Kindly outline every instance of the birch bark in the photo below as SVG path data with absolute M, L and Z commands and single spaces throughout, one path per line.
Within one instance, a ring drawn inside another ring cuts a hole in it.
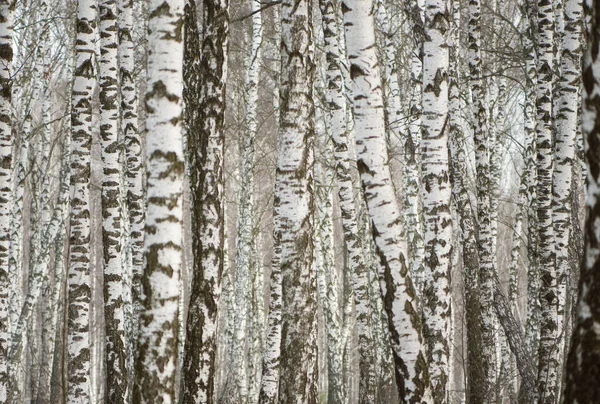
M 450 209 L 451 189 L 449 175 L 448 146 L 448 80 L 449 58 L 448 46 L 450 17 L 449 3 L 444 0 L 425 0 L 425 39 L 423 48 L 422 145 L 423 216 L 425 253 L 424 260 L 423 300 L 424 335 L 428 346 L 429 369 L 434 402 L 447 403 L 450 366 L 449 362 L 451 331 L 451 292 L 450 275 L 452 260 L 452 219 Z
M 13 52 L 12 48 L 13 20 L 15 1 L 4 1 L 0 6 L 0 84 L 1 88 L 0 101 L 0 231 L 0 402 L 5 403 L 8 398 L 9 383 L 7 358 L 9 338 L 9 308 L 10 304 L 9 293 L 11 282 L 9 275 L 9 264 L 10 232 L 12 200 L 11 196 L 12 174 L 12 127 L 11 117 L 12 83 L 11 76 Z
M 281 250 L 279 261 L 282 279 L 282 308 L 281 353 L 279 389 L 279 403 L 317 402 L 317 382 L 318 378 L 317 357 L 316 277 L 312 269 L 314 249 L 313 242 L 314 183 L 313 178 L 315 120 L 313 98 L 313 87 L 315 76 L 314 51 L 312 20 L 312 0 L 284 0 L 282 5 L 280 111 L 274 209 L 275 222 L 274 235 L 276 248 Z
M 246 354 L 245 344 L 247 337 L 253 338 L 250 334 L 250 327 L 256 319 L 251 310 L 254 285 L 251 281 L 257 270 L 256 264 L 255 247 L 254 183 L 255 145 L 258 124 L 257 119 L 257 106 L 261 56 L 262 28 L 261 5 L 257 0 L 251 0 L 252 18 L 252 32 L 250 53 L 247 59 L 247 68 L 245 82 L 245 124 L 242 145 L 242 161 L 239 196 L 238 201 L 235 277 L 234 283 L 236 312 L 234 326 L 235 330 L 232 356 L 234 377 L 238 391 L 239 402 L 253 402 L 254 397 L 248 397 L 250 361 L 255 360 Z M 249 346 L 254 342 L 250 339 Z
M 190 97 L 198 97 L 196 115 L 188 126 L 187 138 L 190 179 L 192 194 L 192 246 L 196 259 L 194 263 L 191 296 L 187 324 L 187 338 L 184 356 L 184 384 L 183 401 L 187 403 L 212 403 L 214 387 L 217 313 L 223 262 L 224 227 L 223 222 L 223 161 L 225 90 L 227 71 L 227 55 L 229 35 L 229 0 L 203 0 L 203 37 L 201 49 L 189 48 L 193 43 L 186 44 L 186 51 L 200 55 L 197 77 L 189 77 L 198 80 L 191 89 Z M 193 22 L 186 27 L 188 34 L 195 42 L 197 25 Z M 189 0 L 187 14 L 195 17 L 195 2 Z M 185 98 L 188 111 L 194 107 Z
M 375 357 L 373 351 L 373 339 L 371 333 L 369 284 L 368 277 L 370 269 L 366 263 L 363 251 L 363 242 L 359 234 L 358 220 L 351 169 L 353 163 L 350 153 L 350 131 L 347 124 L 347 112 L 345 88 L 346 84 L 342 72 L 342 47 L 340 43 L 339 7 L 336 2 L 328 0 L 320 0 L 319 5 L 321 11 L 327 67 L 326 72 L 325 96 L 327 103 L 328 118 L 333 146 L 333 153 L 344 236 L 345 247 L 348 259 L 348 270 L 352 278 L 358 335 L 359 365 L 359 402 L 366 404 L 376 401 L 377 383 Z
M 557 329 L 557 293 L 552 215 L 552 183 L 553 161 L 552 139 L 553 135 L 552 105 L 553 83 L 555 73 L 554 54 L 554 29 L 555 19 L 553 3 L 546 0 L 538 0 L 537 22 L 538 26 L 537 37 L 538 52 L 537 69 L 538 73 L 536 89 L 537 113 L 536 133 L 537 137 L 537 171 L 538 175 L 537 192 L 537 216 L 539 229 L 540 295 L 541 312 L 538 375 L 538 391 L 540 403 L 556 403 L 556 388 L 558 381 L 558 372 L 559 364 L 557 359 L 555 346 L 558 334 Z
M 100 97 L 100 131 L 102 154 L 102 225 L 104 284 L 104 307 L 106 330 L 106 347 L 105 351 L 106 365 L 107 400 L 116 403 L 124 403 L 127 397 L 129 384 L 126 367 L 127 347 L 125 336 L 124 294 L 123 281 L 124 274 L 122 240 L 123 225 L 122 220 L 123 198 L 121 194 L 122 166 L 119 132 L 119 119 L 120 113 L 119 100 L 118 37 L 118 9 L 116 0 L 102 0 L 99 4 L 100 21 L 99 25 L 100 37 L 99 77 Z
M 422 337 L 421 322 L 414 289 L 407 267 L 407 244 L 401 240 L 401 222 L 400 213 L 391 179 L 386 146 L 381 81 L 376 53 L 372 4 L 368 1 L 346 0 L 342 4 L 346 37 L 347 52 L 350 65 L 357 149 L 357 164 L 373 230 L 373 236 L 376 247 L 381 292 L 384 302 L 393 349 L 399 400 L 410 402 L 431 401 L 428 380 L 427 358 Z
M 553 175 L 552 210 L 554 230 L 554 248 L 556 256 L 557 298 L 557 327 L 559 340 L 556 345 L 556 354 L 557 362 L 561 365 L 564 355 L 567 318 L 565 308 L 568 294 L 567 287 L 571 264 L 569 256 L 569 248 L 573 226 L 571 222 L 572 203 L 571 194 L 573 178 L 573 170 L 577 160 L 575 155 L 578 120 L 578 113 L 580 105 L 581 64 L 583 16 L 583 0 L 567 0 L 564 9 L 564 30 L 561 37 L 561 44 L 560 75 L 557 85 L 558 100 L 556 104 L 557 108 L 555 119 L 555 142 L 554 149 L 555 161 Z M 558 370 L 556 397 L 560 397 L 560 389 L 562 377 L 562 371 Z
M 74 403 L 86 403 L 89 399 L 91 390 L 90 377 L 90 314 L 91 292 L 90 259 L 90 205 L 89 194 L 90 172 L 90 156 L 92 132 L 92 94 L 96 85 L 96 58 L 95 53 L 97 9 L 95 0 L 80 0 L 77 9 L 77 36 L 75 48 L 76 57 L 72 95 L 71 128 L 71 202 L 69 255 L 67 345 L 68 352 L 67 379 L 67 401 Z
M 479 271 L 481 295 L 480 300 L 482 315 L 482 342 L 484 362 L 485 387 L 486 391 L 495 386 L 497 368 L 495 347 L 496 343 L 494 323 L 492 278 L 494 274 L 494 257 L 492 253 L 492 237 L 490 193 L 491 189 L 489 161 L 490 134 L 486 115 L 485 96 L 483 85 L 481 53 L 481 4 L 478 0 L 474 0 L 469 2 L 469 31 L 468 35 L 469 53 L 469 70 L 474 124 L 474 137 L 477 184 L 477 206 L 479 261 Z
M 579 284 L 579 296 L 577 306 L 577 313 L 567 365 L 565 402 L 578 403 L 596 402 L 600 400 L 600 385 L 598 381 L 598 365 L 600 358 L 597 348 L 598 332 L 600 325 L 600 308 L 598 298 L 598 278 L 600 274 L 600 230 L 598 224 L 600 213 L 600 116 L 598 112 L 600 105 L 600 17 L 600 0 L 585 1 L 585 11 L 591 15 L 591 23 L 588 27 L 588 47 L 584 59 L 582 79 L 583 83 L 583 100 L 582 123 L 587 161 L 587 196 L 586 200 L 587 218 L 585 224 L 585 252 Z
M 177 346 L 179 281 L 182 258 L 182 238 L 184 162 L 183 158 L 182 117 L 183 0 L 152 0 L 149 5 L 148 38 L 148 70 L 146 103 L 147 119 L 147 213 L 145 247 L 146 264 L 142 280 L 144 296 L 144 309 L 141 313 L 135 376 L 132 401 L 139 403 L 172 403 L 176 395 Z

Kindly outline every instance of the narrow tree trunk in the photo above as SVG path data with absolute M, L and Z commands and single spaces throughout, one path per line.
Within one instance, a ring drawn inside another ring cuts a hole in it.
M 11 304 L 9 297 L 9 293 L 12 281 L 9 276 L 9 259 L 12 198 L 12 134 L 11 107 L 12 81 L 11 77 L 13 52 L 12 50 L 13 20 L 15 1 L 4 1 L 0 6 L 0 83 L 2 91 L 0 95 L 0 225 L 0 403 L 7 402 L 10 385 L 9 381 L 7 360 L 10 328 L 9 327 L 9 308 Z
M 469 2 L 469 32 L 468 36 L 469 52 L 469 70 L 474 121 L 474 137 L 477 184 L 477 217 L 478 221 L 479 271 L 481 295 L 480 300 L 482 315 L 482 349 L 485 380 L 486 399 L 491 399 L 490 390 L 495 386 L 497 369 L 493 303 L 492 281 L 494 273 L 494 257 L 492 253 L 492 236 L 490 202 L 490 181 L 489 158 L 490 136 L 486 114 L 485 95 L 483 85 L 481 53 L 481 3 L 477 0 Z
M 183 197 L 184 165 L 182 135 L 182 94 L 183 80 L 182 73 L 183 47 L 183 0 L 152 0 L 149 7 L 148 36 L 148 70 L 146 103 L 147 119 L 147 159 L 148 163 L 147 194 L 147 213 L 145 247 L 146 264 L 143 277 L 144 309 L 141 314 L 136 363 L 136 375 L 133 388 L 133 402 L 140 403 L 161 402 L 172 402 L 176 395 L 177 346 L 179 279 L 182 260 Z
M 586 156 L 588 164 L 587 175 L 587 217 L 585 227 L 585 254 L 581 269 L 577 315 L 567 366 L 565 402 L 579 403 L 600 402 L 600 382 L 598 384 L 600 356 L 597 346 L 600 317 L 599 293 L 598 289 L 600 270 L 600 232 L 597 225 L 600 215 L 600 189 L 597 185 L 600 181 L 600 115 L 598 111 L 600 107 L 600 76 L 598 72 L 600 68 L 600 1 L 585 2 L 591 16 L 591 25 L 588 29 L 589 41 L 588 49 L 585 55 L 582 78 L 583 82 L 583 108 L 582 117 Z
M 540 294 L 541 314 L 538 377 L 538 389 L 540 403 L 556 403 L 556 388 L 558 381 L 558 371 L 559 365 L 555 346 L 558 334 L 557 325 L 557 289 L 556 280 L 553 225 L 552 220 L 552 176 L 553 166 L 552 133 L 553 129 L 552 114 L 552 101 L 554 73 L 554 12 L 552 3 L 545 0 L 538 0 L 538 34 L 537 38 L 538 50 L 537 70 L 538 74 L 536 91 L 537 105 L 537 170 L 538 174 L 537 193 L 537 215 L 539 230 Z
M 127 244 L 131 258 L 131 278 L 132 283 L 131 298 L 133 306 L 129 326 L 133 332 L 128 343 L 130 350 L 134 351 L 139 326 L 138 321 L 142 306 L 142 292 L 141 280 L 143 272 L 144 256 L 144 205 L 143 172 L 142 142 L 138 127 L 138 97 L 135 84 L 134 65 L 133 18 L 133 0 L 118 0 L 118 34 L 119 38 L 118 51 L 121 104 L 120 105 L 120 130 L 122 131 L 125 144 L 125 171 L 127 192 L 126 199 L 129 222 L 129 232 L 126 236 Z M 131 371 L 129 377 L 133 377 Z
M 578 113 L 580 105 L 581 62 L 583 17 L 583 0 L 568 0 L 565 5 L 564 22 L 564 30 L 562 35 L 560 76 L 557 86 L 558 101 L 555 122 L 556 133 L 555 144 L 555 161 L 553 175 L 552 209 L 555 241 L 557 292 L 557 323 L 559 340 L 556 345 L 558 364 L 559 364 L 556 397 L 560 397 L 564 352 L 566 342 L 565 337 L 568 333 L 566 328 L 568 317 L 565 308 L 568 296 L 567 285 L 571 264 L 569 254 L 573 224 L 571 220 L 572 203 L 571 194 L 574 164 L 576 164 L 575 152 L 578 121 Z
M 471 203 L 468 184 L 468 158 L 465 148 L 465 138 L 461 116 L 458 58 L 458 30 L 453 24 L 453 29 L 449 77 L 449 113 L 450 149 L 452 166 L 454 202 L 458 216 L 458 224 L 460 228 L 460 243 L 462 256 L 463 278 L 465 293 L 465 303 L 464 307 L 466 320 L 467 344 L 467 391 L 466 395 L 469 403 L 476 404 L 485 404 L 486 391 L 485 384 L 485 359 L 483 355 L 482 336 L 482 320 L 479 283 L 479 252 L 477 246 L 477 240 L 475 210 Z M 458 15 L 459 9 L 455 3 L 454 8 L 454 24 L 460 22 Z
M 68 355 L 67 378 L 67 401 L 72 402 L 87 402 L 91 391 L 90 376 L 90 315 L 91 293 L 90 258 L 90 208 L 89 202 L 90 166 L 90 156 L 92 133 L 92 97 L 96 81 L 96 60 L 95 55 L 96 19 L 97 13 L 95 1 L 89 0 L 82 0 L 78 2 L 77 15 L 77 24 L 76 57 L 72 98 L 71 123 L 72 127 L 71 156 L 71 202 L 69 256 L 68 297 L 68 319 L 67 342 Z
M 358 218 L 355 204 L 354 185 L 351 175 L 350 138 L 347 122 L 347 112 L 345 94 L 345 85 L 341 67 L 342 52 L 340 46 L 339 10 L 333 1 L 320 0 L 319 5 L 321 12 L 327 66 L 325 92 L 334 156 L 345 246 L 348 259 L 348 270 L 352 277 L 358 332 L 359 370 L 359 402 L 364 404 L 376 402 L 377 384 L 370 319 L 368 269 L 363 252 L 363 243 L 358 231 Z
M 224 227 L 223 222 L 223 160 L 225 93 L 229 28 L 228 0 L 203 0 L 203 40 L 200 51 L 193 42 L 186 42 L 186 87 L 189 92 L 186 96 L 188 153 L 192 199 L 192 246 L 195 258 L 187 326 L 187 338 L 184 355 L 184 382 L 183 403 L 211 403 L 213 399 L 215 368 L 217 312 L 223 262 Z M 194 0 L 189 0 L 186 12 L 186 37 L 195 42 L 197 38 L 195 18 L 196 9 Z M 200 56 L 200 64 L 196 67 L 188 63 Z M 194 84 L 189 80 L 197 80 Z
M 313 101 L 313 87 L 315 74 L 312 21 L 312 0 L 285 0 L 282 4 L 281 71 L 280 99 L 281 103 L 274 208 L 275 223 L 274 234 L 276 249 L 280 249 L 279 265 L 282 278 L 282 303 L 281 355 L 278 403 L 303 402 L 316 402 L 318 373 L 317 362 L 317 332 L 316 277 L 312 270 L 313 252 L 313 240 L 314 184 L 313 179 L 315 116 Z
M 425 1 L 425 35 L 423 63 L 422 160 L 424 240 L 425 246 L 423 292 L 424 337 L 428 345 L 428 355 L 429 369 L 434 401 L 438 403 L 445 403 L 448 399 L 447 387 L 450 379 L 450 365 L 449 361 L 451 332 L 451 287 L 450 280 L 452 252 L 452 219 L 450 209 L 451 190 L 449 174 L 448 147 L 448 80 L 449 54 L 447 45 L 450 15 L 447 1 Z
M 261 58 L 262 24 L 260 5 L 257 1 L 251 0 L 251 9 L 254 13 L 252 17 L 252 26 L 251 49 L 247 59 L 247 68 L 245 82 L 245 124 L 242 145 L 242 160 L 237 222 L 236 254 L 235 269 L 235 304 L 236 310 L 234 328 L 234 338 L 233 351 L 231 356 L 237 391 L 237 401 L 241 403 L 251 402 L 255 399 L 248 396 L 250 363 L 253 358 L 246 354 L 245 344 L 247 339 L 250 346 L 253 342 L 250 338 L 250 327 L 256 319 L 253 315 L 251 308 L 254 303 L 252 299 L 254 289 L 250 279 L 254 278 L 256 270 L 255 242 L 254 185 L 255 143 L 258 123 L 257 116 L 258 90 Z
M 402 229 L 400 213 L 391 179 L 385 137 L 384 116 L 380 74 L 376 53 L 372 4 L 364 1 L 346 0 L 342 5 L 344 15 L 348 57 L 352 82 L 357 150 L 357 164 L 372 225 L 378 263 L 381 292 L 384 301 L 394 355 L 398 396 L 401 401 L 430 401 L 428 379 L 427 358 L 422 337 L 420 314 L 412 281 L 407 271 L 407 246 L 400 238 Z
M 123 228 L 122 215 L 121 175 L 122 171 L 121 151 L 118 127 L 120 114 L 119 101 L 119 77 L 117 52 L 118 48 L 118 27 L 117 18 L 118 10 L 116 0 L 103 0 L 99 3 L 100 25 L 100 47 L 99 70 L 100 102 L 100 130 L 102 154 L 102 227 L 104 282 L 104 311 L 106 330 L 106 347 L 105 351 L 106 369 L 107 398 L 110 402 L 125 403 L 129 383 L 126 368 L 127 348 L 125 336 L 124 296 L 123 285 L 123 252 L 121 242 Z

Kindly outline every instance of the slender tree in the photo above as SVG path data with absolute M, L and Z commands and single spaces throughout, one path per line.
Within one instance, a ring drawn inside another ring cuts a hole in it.
M 203 37 L 200 51 L 190 42 L 186 44 L 186 64 L 190 63 L 190 58 L 200 57 L 197 77 L 186 74 L 189 80 L 200 80 L 187 90 L 190 96 L 198 98 L 196 114 L 187 125 L 187 138 L 190 180 L 192 195 L 192 222 L 194 262 L 192 286 L 187 324 L 187 334 L 184 355 L 184 380 L 183 403 L 209 403 L 213 400 L 215 365 L 217 312 L 223 261 L 224 227 L 223 216 L 223 157 L 224 135 L 225 87 L 227 72 L 227 56 L 229 29 L 228 0 L 205 0 L 203 4 Z M 196 41 L 195 2 L 190 0 L 187 9 L 187 31 L 190 41 Z M 188 110 L 195 107 L 187 103 Z
M 567 0 L 564 9 L 564 29 L 561 36 L 561 44 L 560 75 L 557 85 L 558 98 L 555 119 L 555 159 L 553 175 L 552 212 L 553 216 L 555 252 L 556 257 L 557 295 L 557 322 L 559 341 L 556 346 L 558 363 L 562 363 L 564 355 L 566 330 L 568 317 L 565 311 L 568 294 L 567 287 L 571 264 L 569 254 L 569 248 L 573 226 L 571 219 L 572 201 L 571 194 L 574 166 L 576 162 L 575 155 L 580 99 L 582 38 L 583 18 L 583 0 Z M 556 398 L 560 396 L 560 389 L 562 377 L 562 373 L 559 369 Z
M 586 156 L 588 166 L 586 207 L 588 212 L 585 227 L 585 254 L 581 269 L 576 321 L 567 366 L 565 402 L 578 403 L 588 403 L 600 401 L 600 385 L 597 381 L 600 374 L 599 364 L 600 360 L 599 353 L 596 348 L 598 337 L 598 326 L 600 322 L 600 308 L 598 297 L 600 254 L 600 231 L 598 227 L 598 219 L 600 215 L 600 197 L 598 184 L 600 183 L 600 117 L 598 113 L 600 106 L 600 77 L 598 73 L 600 66 L 600 1 L 595 0 L 584 3 L 591 16 L 591 23 L 588 27 L 588 49 L 585 54 L 583 72 L 583 108 L 582 117 Z
M 275 244 L 280 253 L 278 265 L 281 271 L 282 293 L 281 353 L 278 403 L 301 402 L 317 402 L 317 355 L 316 276 L 312 270 L 313 256 L 313 239 L 314 185 L 313 181 L 315 114 L 313 102 L 313 87 L 315 76 L 312 18 L 312 0 L 284 0 L 282 7 L 280 110 L 274 208 L 275 223 L 274 234 Z
M 71 124 L 72 128 L 71 153 L 71 203 L 70 226 L 68 292 L 68 315 L 67 346 L 68 354 L 67 377 L 67 398 L 69 402 L 87 402 L 91 391 L 90 376 L 90 314 L 91 292 L 90 265 L 90 208 L 89 202 L 90 166 L 90 156 L 92 132 L 92 96 L 96 81 L 96 62 L 95 51 L 97 10 L 95 0 L 80 0 L 77 9 L 77 25 L 76 56 L 72 97 Z
M 146 103 L 147 123 L 147 219 L 145 229 L 145 256 L 146 264 L 143 277 L 144 309 L 141 314 L 137 356 L 135 364 L 136 370 L 133 391 L 133 401 L 139 403 L 162 402 L 174 402 L 176 387 L 179 280 L 182 260 L 183 187 L 184 169 L 182 131 L 182 93 L 183 81 L 182 72 L 183 50 L 183 0 L 152 0 L 149 5 L 148 38 L 148 70 Z
M 344 15 L 347 51 L 351 79 L 357 149 L 357 164 L 361 180 L 363 192 L 368 208 L 376 250 L 381 291 L 388 320 L 388 326 L 394 355 L 396 383 L 400 400 L 404 402 L 418 402 L 430 400 L 429 381 L 425 348 L 422 338 L 421 321 L 414 288 L 408 271 L 406 242 L 401 239 L 401 222 L 400 213 L 391 179 L 385 137 L 383 102 L 380 76 L 376 53 L 372 4 L 368 1 L 348 0 L 343 2 L 342 8 Z
M 9 293 L 11 281 L 9 277 L 10 220 L 11 216 L 12 152 L 12 135 L 11 116 L 12 82 L 11 76 L 13 55 L 12 46 L 14 1 L 2 1 L 0 5 L 0 83 L 2 91 L 0 95 L 0 161 L 2 162 L 0 170 L 0 402 L 7 402 L 9 386 L 8 369 L 7 359 L 9 338 Z
M 100 93 L 100 130 L 102 153 L 102 235 L 103 245 L 105 321 L 106 327 L 106 371 L 107 397 L 110 402 L 125 403 L 128 387 L 128 374 L 126 370 L 127 344 L 125 336 L 125 322 L 123 277 L 124 273 L 122 237 L 123 227 L 122 212 L 124 199 L 121 194 L 122 166 L 119 132 L 120 107 L 119 100 L 118 39 L 118 9 L 116 0 L 103 0 L 99 3 L 100 25 L 99 23 L 100 38 L 99 79 Z
M 560 366 L 558 362 L 556 344 L 558 334 L 557 325 L 557 297 L 553 225 L 552 218 L 552 183 L 553 161 L 552 139 L 553 135 L 552 104 L 554 73 L 554 29 L 555 19 L 553 3 L 545 0 L 538 0 L 537 21 L 538 26 L 537 37 L 538 54 L 537 67 L 538 74 L 536 87 L 537 117 L 536 133 L 537 137 L 537 171 L 538 175 L 537 192 L 537 216 L 539 228 L 540 296 L 541 314 L 538 377 L 538 389 L 540 403 L 553 403 L 557 401 L 556 392 L 558 380 L 558 370 Z
M 422 157 L 424 236 L 425 248 L 423 294 L 424 335 L 428 345 L 428 360 L 434 401 L 441 403 L 448 401 L 447 388 L 450 378 L 450 365 L 449 361 L 451 330 L 451 301 L 450 278 L 452 251 L 452 219 L 450 209 L 451 188 L 449 174 L 448 147 L 448 72 L 449 65 L 448 38 L 450 19 L 450 12 L 447 1 L 429 1 L 425 0 L 425 40 L 423 46 L 423 62 Z
M 324 87 L 329 126 L 333 144 L 333 154 L 335 161 L 335 169 L 346 251 L 348 259 L 348 270 L 352 280 L 358 335 L 359 365 L 359 403 L 370 403 L 376 401 L 377 383 L 375 356 L 373 350 L 373 337 L 371 332 L 369 282 L 369 269 L 363 251 L 363 239 L 359 236 L 358 219 L 351 168 L 354 164 L 351 157 L 350 132 L 347 124 L 346 85 L 342 70 L 343 50 L 340 43 L 339 3 L 327 0 L 319 0 L 319 6 L 321 11 L 326 63 L 325 79 L 327 83 Z

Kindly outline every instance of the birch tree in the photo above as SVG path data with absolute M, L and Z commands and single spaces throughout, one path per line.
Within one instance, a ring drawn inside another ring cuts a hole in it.
M 144 237 L 144 203 L 142 141 L 138 123 L 138 97 L 136 89 L 134 73 L 134 60 L 133 21 L 133 0 L 119 0 L 117 5 L 118 9 L 118 51 L 120 90 L 121 101 L 119 123 L 125 145 L 126 204 L 129 220 L 128 248 L 131 255 L 133 317 L 131 326 L 134 332 L 133 341 L 129 342 L 130 347 L 134 347 L 137 336 L 138 325 L 137 321 L 142 308 L 142 292 L 141 280 L 143 271 Z
M 481 52 L 481 2 L 472 0 L 469 4 L 469 31 L 468 35 L 469 53 L 469 73 L 474 121 L 474 134 L 477 186 L 477 215 L 478 223 L 479 271 L 481 295 L 480 300 L 482 315 L 482 337 L 483 357 L 485 358 L 483 371 L 486 379 L 486 390 L 495 385 L 496 373 L 495 331 L 494 324 L 492 281 L 494 273 L 494 258 L 492 254 L 492 236 L 490 204 L 490 193 L 491 189 L 489 163 L 490 133 L 488 127 L 485 102 L 485 92 L 483 86 Z
M 369 269 L 363 251 L 363 241 L 359 234 L 358 219 L 351 168 L 353 163 L 350 153 L 351 149 L 350 141 L 351 137 L 347 122 L 347 107 L 345 89 L 346 85 L 343 74 L 343 50 L 340 43 L 339 2 L 320 0 L 319 5 L 321 11 L 326 63 L 325 79 L 326 83 L 324 87 L 329 126 L 332 141 L 338 192 L 345 246 L 348 259 L 348 270 L 351 274 L 358 332 L 359 368 L 359 403 L 370 403 L 376 401 L 377 385 L 376 364 L 373 348 L 369 303 L 371 299 L 369 292 Z
M 400 213 L 391 179 L 385 137 L 382 90 L 375 45 L 372 3 L 364 1 L 347 0 L 342 3 L 350 76 L 352 80 L 352 92 L 357 150 L 357 164 L 372 226 L 378 264 L 381 292 L 385 305 L 394 357 L 399 400 L 409 402 L 431 401 L 428 381 L 427 356 L 422 338 L 421 321 L 412 280 L 408 274 L 406 241 L 401 240 L 401 222 Z
M 152 0 L 149 5 L 148 38 L 148 69 L 146 102 L 147 122 L 147 211 L 145 247 L 146 264 L 143 277 L 144 309 L 141 314 L 136 363 L 136 375 L 133 388 L 133 401 L 140 403 L 160 402 L 169 403 L 175 399 L 177 360 L 177 336 L 179 281 L 182 258 L 183 181 L 184 171 L 182 128 L 182 93 L 183 81 L 182 72 L 183 50 L 183 0 Z
M 123 284 L 124 266 L 122 239 L 123 224 L 122 219 L 123 199 L 121 194 L 122 164 L 119 134 L 119 119 L 120 115 L 119 94 L 118 44 L 118 9 L 116 0 L 102 0 L 99 4 L 100 24 L 99 28 L 100 34 L 99 80 L 100 92 L 100 134 L 101 138 L 103 174 L 102 179 L 102 227 L 104 275 L 104 291 L 106 335 L 106 369 L 107 395 L 110 402 L 125 403 L 129 383 L 126 368 L 127 346 L 125 335 L 124 292 Z
M 314 248 L 313 243 L 314 182 L 313 177 L 315 122 L 315 113 L 313 101 L 313 87 L 315 76 L 314 49 L 312 21 L 312 0 L 284 0 L 282 6 L 280 108 L 274 208 L 275 223 L 274 236 L 276 248 L 280 250 L 279 265 L 281 272 L 282 302 L 281 351 L 278 402 L 283 403 L 317 402 L 317 357 L 316 277 L 312 269 Z
M 428 360 L 434 401 L 442 403 L 447 401 L 447 386 L 449 382 L 450 365 L 449 361 L 451 330 L 451 302 L 450 275 L 452 252 L 452 219 L 450 209 L 451 188 L 449 178 L 448 143 L 448 72 L 449 64 L 448 41 L 450 15 L 447 1 L 425 0 L 425 38 L 423 49 L 422 159 L 424 235 L 425 251 L 424 263 L 425 269 L 423 297 L 424 334 L 428 347 Z
M 600 386 L 597 381 L 598 377 L 597 365 L 600 360 L 597 346 L 600 309 L 597 290 L 600 260 L 600 232 L 598 228 L 598 219 L 600 212 L 600 179 L 599 175 L 600 149 L 600 116 L 598 112 L 600 105 L 600 77 L 598 73 L 600 66 L 600 1 L 585 1 L 586 10 L 591 16 L 591 24 L 588 28 L 589 44 L 584 59 L 582 79 L 583 83 L 583 103 L 582 120 L 587 162 L 587 196 L 586 200 L 587 218 L 585 224 L 585 254 L 581 269 L 576 320 L 567 365 L 565 402 L 580 403 L 595 402 L 600 400 Z
M 553 218 L 556 261 L 557 295 L 557 325 L 560 338 L 556 347 L 558 364 L 562 363 L 564 355 L 566 330 L 568 317 L 565 308 L 567 301 L 567 288 L 570 269 L 569 248 L 572 230 L 571 217 L 572 204 L 571 199 L 571 192 L 575 159 L 576 138 L 577 134 L 581 76 L 580 66 L 581 66 L 583 15 L 583 2 L 579 0 L 569 0 L 565 2 L 564 13 L 564 30 L 561 36 L 560 76 L 557 85 L 558 98 L 555 119 L 555 161 L 553 175 L 552 212 Z M 558 371 L 558 377 L 556 397 L 560 397 L 560 389 L 562 377 L 562 372 Z
M 89 197 L 92 106 L 92 93 L 96 84 L 96 61 L 95 52 L 97 8 L 94 0 L 80 0 L 77 9 L 77 38 L 75 48 L 76 57 L 72 95 L 71 126 L 71 204 L 70 225 L 71 233 L 69 246 L 68 305 L 68 319 L 67 342 L 68 355 L 67 378 L 67 398 L 70 403 L 88 402 L 91 389 L 90 378 L 90 315 L 91 289 L 90 266 L 90 218 Z
M 538 175 L 537 192 L 537 216 L 539 229 L 540 295 L 541 314 L 538 376 L 538 389 L 540 403 L 553 403 L 557 401 L 556 392 L 559 365 L 555 346 L 558 333 L 556 321 L 557 313 L 556 278 L 552 214 L 552 172 L 553 168 L 552 135 L 553 128 L 552 113 L 552 102 L 554 71 L 554 11 L 552 3 L 544 0 L 539 0 L 537 15 L 538 33 L 537 38 L 538 54 L 537 69 L 538 73 L 536 89 L 537 111 L 537 123 L 536 127 L 537 141 L 537 171 Z
M 187 140 L 192 198 L 192 222 L 194 262 L 192 286 L 187 324 L 187 335 L 184 356 L 184 378 L 183 401 L 187 403 L 212 403 L 214 386 L 217 312 L 223 261 L 224 226 L 223 221 L 223 152 L 224 134 L 225 86 L 227 75 L 227 56 L 229 29 L 228 0 L 205 0 L 203 4 L 203 35 L 201 50 L 186 48 L 186 52 L 200 52 L 199 79 L 191 95 L 199 98 L 196 121 L 188 126 Z M 195 3 L 189 0 L 188 13 L 195 13 Z M 197 27 L 193 22 L 188 33 Z
M 6 402 L 8 398 L 9 383 L 7 358 L 9 338 L 9 309 L 10 303 L 9 298 L 10 282 L 8 270 L 9 260 L 10 235 L 12 168 L 12 143 L 11 108 L 12 82 L 11 78 L 12 70 L 12 59 L 13 55 L 12 46 L 14 1 L 5 1 L 0 4 L 0 83 L 2 91 L 0 95 L 0 159 L 2 163 L 0 170 L 0 299 L 0 402 Z
M 254 180 L 255 146 L 258 123 L 257 118 L 257 108 L 261 55 L 262 27 L 261 6 L 258 1 L 251 0 L 252 18 L 252 31 L 250 53 L 246 60 L 247 68 L 245 80 L 245 114 L 244 130 L 242 142 L 242 158 L 237 225 L 235 277 L 235 303 L 236 311 L 234 327 L 235 331 L 232 357 L 233 363 L 233 370 L 238 391 L 238 402 L 254 402 L 255 398 L 249 395 L 249 389 L 254 390 L 254 386 L 248 384 L 256 379 L 250 374 L 251 368 L 250 363 L 256 360 L 249 355 L 245 356 L 245 340 L 249 338 L 249 351 L 257 335 L 252 336 L 250 326 L 259 324 L 261 320 L 253 315 L 251 308 L 252 304 L 262 304 L 262 289 L 257 292 L 257 301 L 254 303 L 253 294 L 256 285 L 250 282 L 254 279 L 258 269 L 255 243 Z M 263 331 L 257 329 L 258 334 Z

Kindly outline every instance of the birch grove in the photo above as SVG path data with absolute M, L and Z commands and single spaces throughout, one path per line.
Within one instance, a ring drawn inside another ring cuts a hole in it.
M 412 0 L 398 3 L 390 0 L 201 0 L 76 0 L 0 0 L 0 399 L 0 403 L 362 403 L 595 403 L 599 399 L 594 319 L 600 315 L 595 300 L 597 161 L 599 2 L 592 0 Z

